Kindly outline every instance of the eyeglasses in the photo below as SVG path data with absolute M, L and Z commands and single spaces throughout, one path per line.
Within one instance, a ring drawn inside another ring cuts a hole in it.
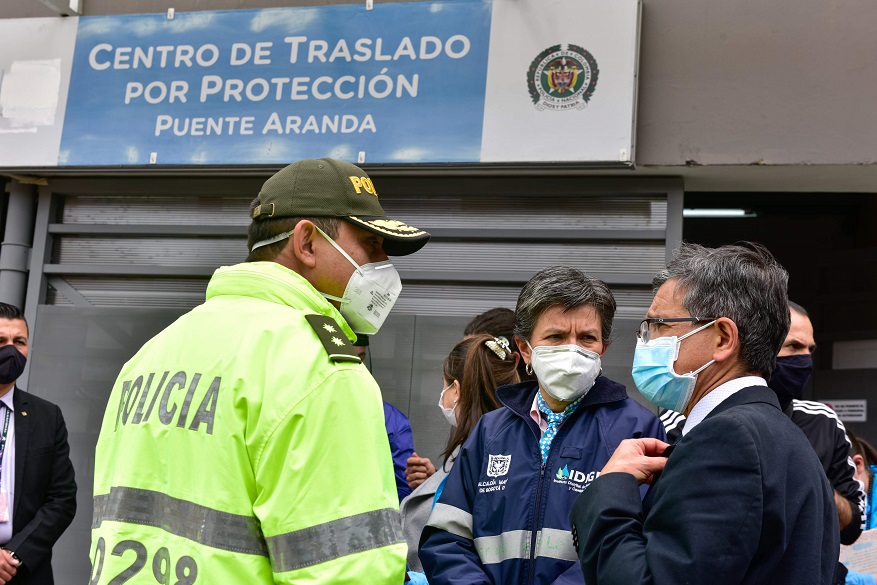
M 649 342 L 651 338 L 651 325 L 659 323 L 665 323 L 686 322 L 695 323 L 711 321 L 717 319 L 713 317 L 706 318 L 688 317 L 681 317 L 679 318 L 647 318 L 642 321 L 637 332 L 637 337 L 645 343 Z

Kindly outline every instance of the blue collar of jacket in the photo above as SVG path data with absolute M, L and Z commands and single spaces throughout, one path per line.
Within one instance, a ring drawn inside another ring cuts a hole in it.
M 515 384 L 502 386 L 497 389 L 497 396 L 501 403 L 523 419 L 530 420 L 530 413 L 535 395 L 538 390 L 538 383 L 534 381 L 528 381 Z M 573 416 L 592 406 L 622 401 L 628 398 L 624 385 L 613 381 L 603 376 L 599 376 L 591 389 L 585 396 Z

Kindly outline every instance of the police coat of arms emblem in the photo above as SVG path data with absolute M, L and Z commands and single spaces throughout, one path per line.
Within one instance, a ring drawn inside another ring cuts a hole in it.
M 565 50 L 562 45 L 554 45 L 541 52 L 532 62 L 527 73 L 528 89 L 532 100 L 537 110 L 555 110 L 582 109 L 587 106 L 595 90 L 599 74 L 597 63 L 592 54 L 578 45 L 568 44 Z

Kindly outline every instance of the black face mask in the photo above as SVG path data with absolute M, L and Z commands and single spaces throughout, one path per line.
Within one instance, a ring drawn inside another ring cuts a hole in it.
M 15 381 L 20 377 L 24 370 L 28 359 L 13 345 L 0 346 L 0 384 L 7 384 Z
M 769 382 L 769 387 L 777 394 L 780 404 L 783 409 L 795 399 L 801 399 L 804 388 L 812 376 L 813 366 L 812 356 L 808 354 L 802 354 L 778 357 L 776 361 L 776 367 Z

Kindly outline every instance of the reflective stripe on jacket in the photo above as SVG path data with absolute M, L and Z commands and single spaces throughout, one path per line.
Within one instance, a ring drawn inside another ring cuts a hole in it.
M 634 437 L 665 438 L 664 430 L 656 416 L 627 396 L 624 386 L 601 376 L 576 411 L 561 426 L 552 443 L 548 458 L 543 468 L 539 447 L 540 429 L 529 413 L 537 388 L 536 381 L 501 387 L 497 393 L 505 407 L 484 415 L 462 448 L 421 538 L 419 556 L 431 585 L 515 583 L 541 585 L 584 582 L 572 541 L 568 516 L 574 500 L 597 476 L 621 440 Z
M 208 285 L 206 302 L 183 316 L 145 344 L 123 368 L 113 388 L 96 448 L 92 542 L 92 584 L 104 585 L 119 575 L 135 583 L 297 583 L 351 584 L 364 582 L 399 585 L 404 577 L 406 547 L 402 538 L 397 498 L 379 388 L 363 364 L 333 360 L 305 316 L 316 313 L 335 319 L 339 345 L 356 338 L 337 310 L 300 276 L 274 262 L 259 262 L 219 268 Z

